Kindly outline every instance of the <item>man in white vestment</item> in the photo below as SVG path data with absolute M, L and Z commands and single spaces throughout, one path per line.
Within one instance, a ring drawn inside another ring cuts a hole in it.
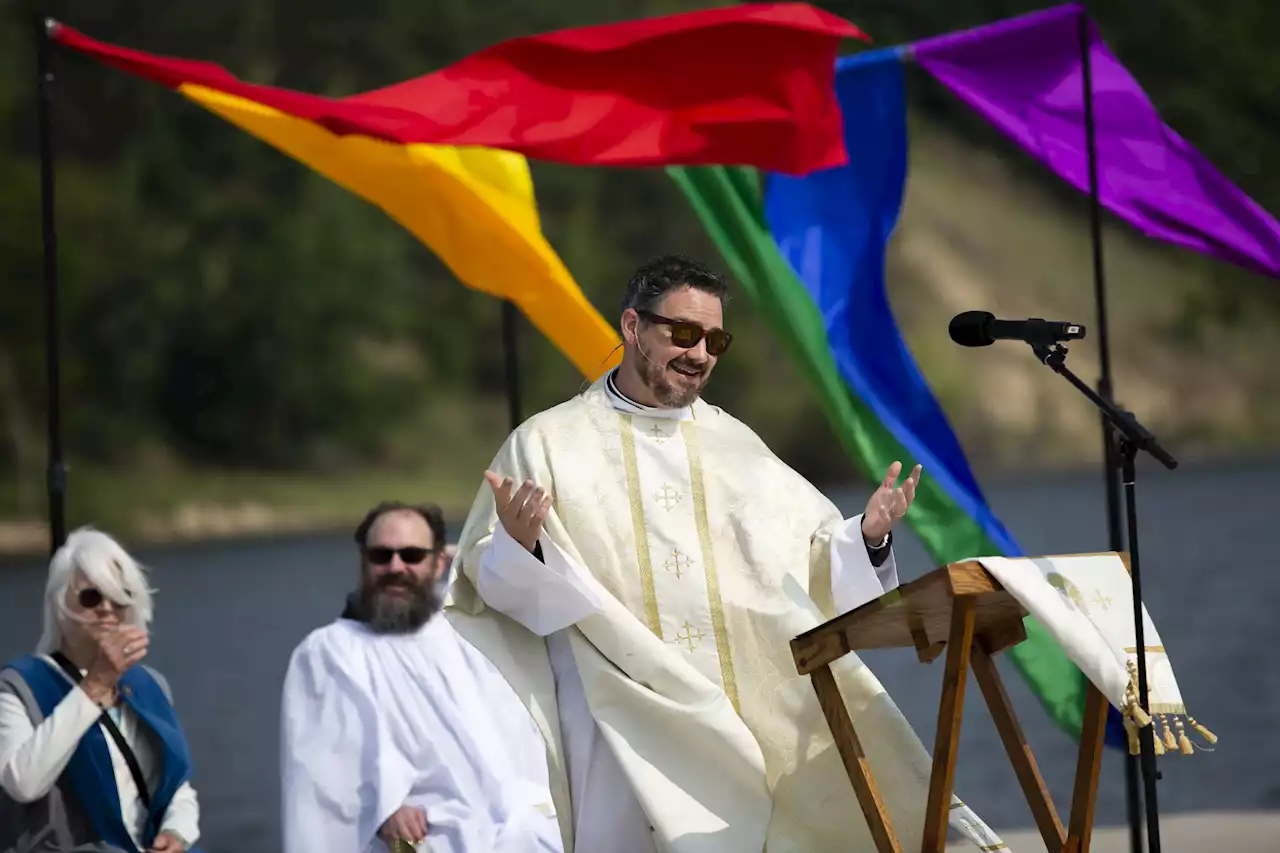
M 311 633 L 292 654 L 283 690 L 282 719 L 283 853 L 354 853 L 402 848 L 405 844 L 438 853 L 564 853 L 552 797 L 542 737 L 532 717 L 494 666 L 454 631 L 447 619 L 437 618 L 442 602 L 439 582 L 446 569 L 445 524 L 438 508 L 386 503 L 371 510 L 354 534 L 361 553 L 360 585 L 340 619 Z
M 575 398 L 531 418 L 511 434 L 494 459 L 460 538 L 447 614 L 456 627 L 495 663 L 534 716 L 542 732 L 566 845 L 582 853 L 827 853 L 874 850 L 874 844 L 808 679 L 797 675 L 789 647 L 791 638 L 898 585 L 891 549 L 890 530 L 912 503 L 920 468 L 897 486 L 902 466 L 894 461 L 863 514 L 846 520 L 828 499 L 770 452 L 749 428 L 699 395 L 733 338 L 723 330 L 724 281 L 705 266 L 670 256 L 641 267 L 629 284 L 619 327 L 625 344 L 622 363 Z M 832 665 L 905 851 L 920 848 L 931 758 L 885 690 L 853 654 Z M 952 823 L 981 847 L 995 837 L 965 805 L 953 799 Z

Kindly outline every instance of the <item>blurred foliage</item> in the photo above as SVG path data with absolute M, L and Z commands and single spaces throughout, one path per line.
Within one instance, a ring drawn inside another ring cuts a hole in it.
M 483 464 L 505 435 L 498 303 L 459 285 L 425 248 L 377 210 L 169 90 L 60 52 L 54 89 L 66 444 L 72 461 L 138 472 L 201 468 L 324 472 L 372 466 L 414 469 L 460 453 L 470 468 Z M 433 70 L 501 39 L 550 29 L 674 12 L 707 5 L 683 0 L 431 0 L 249 0 L 175 4 L 146 0 L 48 0 L 41 10 L 95 37 L 144 50 L 215 61 L 247 80 L 338 96 L 371 89 Z M 1280 171 L 1263 172 L 1264 156 L 1280 135 L 1280 64 L 1271 60 L 1271 37 L 1280 32 L 1280 6 L 1272 0 L 1153 0 L 1140 4 L 1110 0 L 1091 5 L 1106 37 L 1173 124 L 1267 208 L 1280 211 Z M 0 481 L 40 475 L 45 402 L 41 246 L 34 88 L 33 4 L 0 3 L 0 131 L 0 241 Z M 610 318 L 630 270 L 654 253 L 679 250 L 720 262 L 683 199 L 660 170 L 581 169 L 537 163 L 534 176 L 547 234 L 598 309 Z M 711 397 L 757 427 L 779 452 L 810 474 L 836 478 L 850 473 L 795 374 L 742 300 L 730 313 L 741 344 L 718 372 Z M 982 23 L 1037 7 L 1012 0 L 864 1 L 819 4 L 854 21 L 885 45 Z M 525 414 L 572 394 L 582 378 L 524 323 L 521 369 Z M 916 107 L 980 138 L 986 130 L 935 86 L 912 86 Z M 39 489 L 26 488 L 16 510 L 40 511 Z

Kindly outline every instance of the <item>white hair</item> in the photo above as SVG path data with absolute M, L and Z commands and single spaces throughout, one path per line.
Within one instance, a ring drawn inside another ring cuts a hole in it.
M 91 527 L 83 527 L 73 531 L 51 559 L 45 595 L 43 632 L 37 649 L 38 653 L 47 654 L 57 650 L 63 641 L 63 620 L 81 620 L 67 607 L 66 596 L 77 572 L 109 599 L 124 607 L 121 613 L 121 623 L 146 628 L 150 624 L 153 614 L 152 591 L 147 585 L 143 567 L 134 560 L 120 544 L 110 536 Z

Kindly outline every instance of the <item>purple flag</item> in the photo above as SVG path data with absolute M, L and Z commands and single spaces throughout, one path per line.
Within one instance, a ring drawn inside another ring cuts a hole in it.
M 1088 24 L 1101 204 L 1149 236 L 1280 278 L 1280 224 L 1163 122 L 1140 86 L 1110 51 L 1090 20 Z M 1071 4 L 915 43 L 913 50 L 918 64 L 1038 160 L 1083 193 L 1089 190 L 1080 30 L 1082 6 Z

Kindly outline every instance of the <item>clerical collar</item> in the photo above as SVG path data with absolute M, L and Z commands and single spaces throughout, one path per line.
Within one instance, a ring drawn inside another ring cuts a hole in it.
M 644 405 L 633 400 L 621 392 L 616 383 L 615 379 L 618 367 L 606 375 L 604 386 L 605 390 L 611 404 L 617 410 L 632 414 L 661 419 L 686 420 L 692 418 L 692 410 L 689 406 L 678 408 L 662 408 Z

